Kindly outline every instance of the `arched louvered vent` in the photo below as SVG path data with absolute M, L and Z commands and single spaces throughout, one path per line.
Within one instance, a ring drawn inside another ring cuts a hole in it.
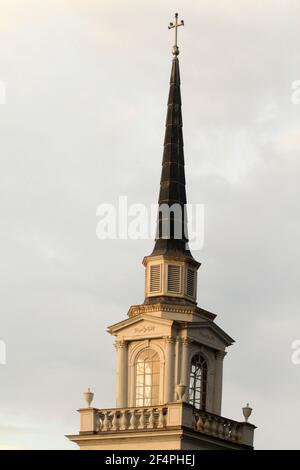
M 168 291 L 174 293 L 180 293 L 181 289 L 180 290 L 181 280 L 181 267 L 176 265 L 168 265 Z
M 187 269 L 187 285 L 186 287 L 187 291 L 186 291 L 188 296 L 193 297 L 195 297 L 195 271 L 191 269 Z
M 150 292 L 160 292 L 161 290 L 161 265 L 154 265 L 150 267 Z

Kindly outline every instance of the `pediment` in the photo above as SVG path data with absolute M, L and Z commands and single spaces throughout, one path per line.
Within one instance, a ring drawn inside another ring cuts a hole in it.
M 197 343 L 204 344 L 215 349 L 224 349 L 231 344 L 235 341 L 213 322 L 194 322 L 188 326 L 188 337 Z
M 172 320 L 168 320 L 155 317 L 145 314 L 140 315 L 136 316 L 115 324 L 108 328 L 108 331 L 113 335 L 119 338 L 123 338 L 127 340 L 132 340 L 150 338 L 156 338 L 171 335 L 173 322 Z

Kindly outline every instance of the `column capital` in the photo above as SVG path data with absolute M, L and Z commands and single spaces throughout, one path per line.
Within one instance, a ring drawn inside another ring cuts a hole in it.
M 188 345 L 192 343 L 192 340 L 190 338 L 186 337 L 183 337 L 182 336 L 181 341 L 183 345 Z
M 215 358 L 220 360 L 224 358 L 226 356 L 227 352 L 219 350 L 216 350 L 215 353 Z
M 164 339 L 167 344 L 171 344 L 175 343 L 176 339 L 172 336 L 165 336 Z
M 123 349 L 127 348 L 127 341 L 123 340 L 116 340 L 114 344 L 114 345 L 116 349 L 116 350 Z

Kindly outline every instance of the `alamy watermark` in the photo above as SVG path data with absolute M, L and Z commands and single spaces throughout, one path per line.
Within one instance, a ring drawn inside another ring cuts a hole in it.
M 6 365 L 6 343 L 2 340 L 0 340 L 0 365 Z
M 2 104 L 6 104 L 6 83 L 2 80 L 0 80 L 0 105 Z
M 292 90 L 291 100 L 292 104 L 299 105 L 300 103 L 300 80 L 295 80 L 292 84 L 291 86 Z
M 294 365 L 299 365 L 300 363 L 300 339 L 298 339 L 293 341 L 291 347 L 293 351 L 291 356 L 291 360 Z
M 171 239 L 189 239 L 189 247 L 194 250 L 200 250 L 204 244 L 204 204 L 190 204 L 182 205 L 177 203 L 170 206 L 166 204 L 152 204 L 149 206 L 139 203 L 129 204 L 127 196 L 120 196 L 116 205 L 110 203 L 106 204 L 100 204 L 96 211 L 96 216 L 100 218 L 97 224 L 96 231 L 97 237 L 101 240 L 123 240 L 127 239 L 136 240 L 145 240 L 157 238 Z M 189 228 L 187 231 L 187 224 Z

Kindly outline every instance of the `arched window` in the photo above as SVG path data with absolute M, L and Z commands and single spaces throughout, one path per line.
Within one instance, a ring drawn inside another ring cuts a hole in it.
M 207 379 L 207 363 L 204 357 L 200 354 L 196 354 L 192 359 L 191 364 L 190 376 L 189 395 L 189 403 L 195 407 L 195 408 L 205 410 L 206 408 Z
M 151 406 L 159 404 L 159 385 L 160 363 L 158 354 L 154 350 L 147 348 L 142 351 L 138 356 L 136 363 L 136 392 L 135 396 L 136 406 Z

